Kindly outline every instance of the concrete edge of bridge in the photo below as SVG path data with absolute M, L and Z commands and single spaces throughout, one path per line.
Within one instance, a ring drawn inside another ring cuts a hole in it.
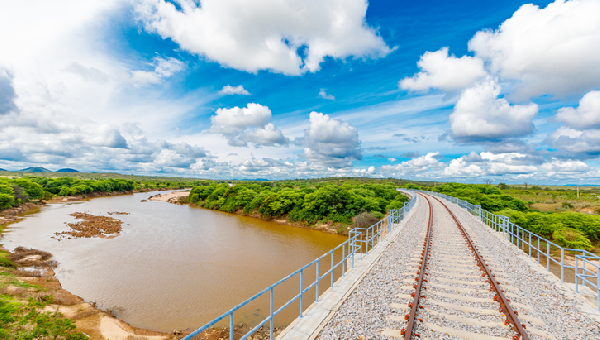
M 347 272 L 345 277 L 341 277 L 338 281 L 323 294 L 318 303 L 311 304 L 304 313 L 303 318 L 296 318 L 275 340 L 315 339 L 323 328 L 347 298 L 361 282 L 364 277 L 372 268 L 396 238 L 414 214 L 420 201 L 417 201 L 414 207 L 400 223 L 398 227 L 369 254 L 365 256 L 362 260 L 355 260 L 355 267 Z
M 575 283 L 562 283 L 560 279 L 551 272 L 548 272 L 546 268 L 529 257 L 526 253 L 516 255 L 534 271 L 544 276 L 548 279 L 549 283 L 554 285 L 557 290 L 562 292 L 569 298 L 571 298 L 577 302 L 577 309 L 582 313 L 586 315 L 600 324 L 600 312 L 592 305 L 592 301 L 588 300 L 584 295 L 585 288 L 580 285 L 579 289 L 581 293 L 577 294 L 575 291 Z M 500 233 L 494 232 L 493 235 L 498 238 L 501 243 L 508 247 L 515 246 L 510 242 Z M 464 209 L 451 202 L 444 200 L 448 205 L 462 209 Z M 483 226 L 489 228 L 474 216 L 471 216 Z M 585 287 L 590 291 L 590 295 L 595 295 L 589 288 Z

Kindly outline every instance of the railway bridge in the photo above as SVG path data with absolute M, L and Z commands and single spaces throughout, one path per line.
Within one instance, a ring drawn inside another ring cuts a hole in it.
M 390 213 L 385 219 L 370 228 L 351 231 L 348 241 L 222 315 L 186 338 L 190 339 L 219 322 L 229 321 L 230 339 L 407 339 L 459 339 L 480 340 L 513 339 L 600 339 L 600 304 L 599 299 L 600 257 L 582 250 L 564 249 L 512 223 L 505 216 L 497 216 L 461 200 L 436 193 L 405 191 L 412 198 L 404 208 Z M 243 335 L 234 333 L 234 313 L 254 299 L 271 295 L 271 309 L 269 315 Z M 282 306 L 273 306 L 273 298 L 277 285 L 299 278 L 299 293 Z M 274 318 L 285 308 L 299 308 L 298 318 L 282 331 L 274 331 Z M 305 281 L 309 270 L 315 276 L 311 283 Z

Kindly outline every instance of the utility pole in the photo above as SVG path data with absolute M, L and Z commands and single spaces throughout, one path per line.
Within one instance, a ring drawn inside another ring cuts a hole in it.
M 579 185 L 577 185 L 577 198 L 578 200 L 580 196 L 579 193 Z

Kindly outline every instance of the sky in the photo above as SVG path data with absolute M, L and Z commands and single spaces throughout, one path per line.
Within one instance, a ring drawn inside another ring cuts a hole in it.
M 72 168 L 80 171 L 222 179 L 283 179 L 352 176 L 477 183 L 600 184 L 600 0 L 538 1 L 532 3 L 509 0 L 499 2 L 467 1 L 263 0 L 32 0 L 0 2 L 0 168 L 13 171 L 36 165 L 49 169 Z

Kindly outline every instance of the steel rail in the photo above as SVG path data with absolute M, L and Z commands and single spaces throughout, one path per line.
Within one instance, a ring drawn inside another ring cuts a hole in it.
M 514 331 L 518 333 L 518 335 L 513 336 L 513 340 L 530 340 L 525 330 L 525 326 L 521 324 L 520 320 L 518 318 L 518 312 L 514 311 L 510 305 L 509 301 L 504 294 L 504 290 L 500 289 L 500 284 L 496 281 L 495 277 L 491 272 L 478 250 L 462 225 L 448 207 L 433 195 L 432 198 L 439 202 L 443 206 L 444 206 L 456 224 L 476 259 L 477 264 L 484 273 L 487 278 L 486 282 L 491 286 L 490 291 L 495 291 L 495 296 L 494 300 L 500 303 L 501 306 L 499 310 L 506 316 L 505 325 L 511 324 Z
M 415 278 L 416 283 L 413 285 L 415 289 L 413 302 L 410 302 L 408 306 L 411 308 L 410 313 L 404 316 L 408 321 L 407 329 L 401 329 L 401 335 L 405 335 L 404 340 L 410 340 L 414 330 L 414 325 L 417 311 L 419 307 L 419 301 L 421 297 L 421 288 L 426 289 L 426 287 L 422 287 L 423 283 L 428 281 L 423 277 L 428 274 L 425 271 L 429 254 L 429 248 L 431 243 L 431 239 L 433 223 L 432 207 L 427 197 L 419 193 L 427 202 L 429 210 L 428 228 L 421 256 L 420 267 L 417 273 L 418 277 Z M 420 335 L 416 334 L 415 335 L 420 337 Z

